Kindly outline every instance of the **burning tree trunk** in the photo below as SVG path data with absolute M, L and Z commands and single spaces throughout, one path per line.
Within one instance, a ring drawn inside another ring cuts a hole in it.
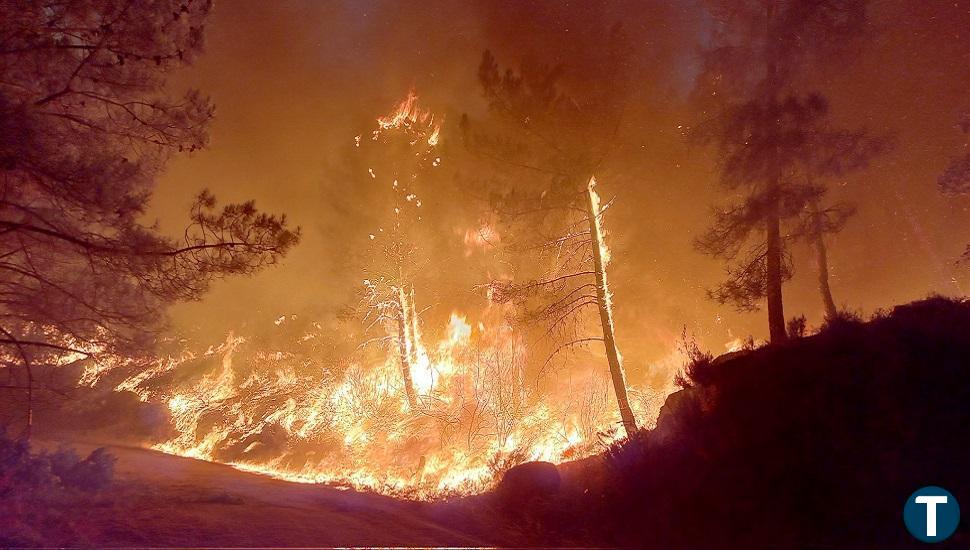
M 371 139 L 363 142 L 378 147 L 368 159 L 366 182 L 391 190 L 385 205 L 391 215 L 379 229 L 370 235 L 372 257 L 364 269 L 375 277 L 365 282 L 367 289 L 365 320 L 376 312 L 375 321 L 368 326 L 380 325 L 385 334 L 379 340 L 387 346 L 387 351 L 393 354 L 396 346 L 407 403 L 412 410 L 420 406 L 418 392 L 427 393 L 428 387 L 420 377 L 415 385 L 413 366 L 424 363 L 426 356 L 420 344 L 419 318 L 414 303 L 414 282 L 420 254 L 415 239 L 414 231 L 421 218 L 419 209 L 422 204 L 415 191 L 419 176 L 441 163 L 437 148 L 440 135 L 440 119 L 436 122 L 434 114 L 418 106 L 417 97 L 412 90 L 391 114 L 379 118 L 377 128 L 371 132 Z M 358 149 L 363 146 L 358 135 L 355 141 Z
M 599 217 L 601 213 L 599 197 L 594 188 L 596 184 L 595 178 L 591 177 L 586 190 L 587 202 L 587 218 L 591 237 L 596 287 L 597 304 L 603 335 L 603 340 L 614 389 L 622 422 L 628 436 L 633 434 L 638 428 L 628 400 L 625 375 L 621 361 L 621 356 L 616 346 L 615 339 L 611 297 L 608 285 L 606 269 L 609 259 L 609 252 L 603 239 L 602 229 Z
M 409 313 L 407 294 L 402 287 L 398 287 L 398 300 L 399 310 L 397 318 L 398 332 L 397 345 L 399 353 L 403 381 L 408 404 L 413 411 L 418 405 L 411 375 L 411 368 L 413 356 L 413 342 L 411 338 L 412 324 Z
M 555 251 L 554 265 L 538 279 L 521 285 L 495 280 L 489 286 L 493 301 L 512 301 L 524 306 L 524 316 L 547 324 L 546 336 L 568 340 L 554 349 L 539 372 L 540 376 L 552 357 L 574 346 L 603 341 L 625 432 L 632 435 L 637 426 L 629 403 L 621 360 L 616 344 L 606 269 L 609 260 L 600 221 L 604 208 L 600 208 L 592 176 L 613 150 L 625 103 L 633 90 L 632 80 L 627 77 L 629 38 L 615 26 L 601 46 L 598 67 L 589 75 L 598 85 L 575 91 L 576 97 L 558 89 L 561 66 L 546 74 L 522 73 L 501 69 L 489 50 L 483 53 L 478 75 L 491 110 L 497 117 L 499 136 L 476 137 L 467 118 L 461 122 L 466 144 L 486 158 L 529 171 L 530 189 L 517 185 L 497 193 L 499 215 L 507 220 L 528 219 L 535 223 L 521 232 L 524 241 L 539 235 L 543 242 L 531 250 Z M 598 310 L 601 334 L 587 338 L 580 334 L 589 329 L 584 313 L 594 305 Z M 563 223 L 559 238 L 545 239 L 543 230 L 547 224 Z M 523 209 L 510 206 L 524 200 L 532 203 Z M 529 312 L 529 305 L 538 303 L 538 307 Z M 537 265 L 532 257 L 527 268 Z M 503 126 L 510 132 L 501 136 Z M 582 218 L 571 219 L 580 212 Z
M 554 266 L 538 279 L 519 284 L 503 281 L 493 281 L 488 285 L 490 300 L 499 303 L 513 302 L 523 307 L 523 318 L 528 322 L 539 322 L 546 325 L 546 336 L 565 339 L 550 354 L 539 373 L 539 377 L 555 356 L 576 346 L 585 346 L 595 342 L 603 342 L 620 415 L 626 433 L 631 436 L 638 427 L 629 401 L 621 355 L 616 344 L 611 296 L 606 269 L 609 263 L 609 249 L 605 242 L 602 218 L 607 207 L 601 206 L 600 197 L 595 191 L 596 181 L 592 176 L 586 186 L 576 193 L 577 200 L 568 204 L 569 211 L 582 213 L 569 227 L 564 235 L 544 241 L 535 248 L 541 251 L 552 250 L 555 256 Z M 584 335 L 587 319 L 582 314 L 591 307 L 596 307 L 599 324 L 598 335 Z M 573 228 L 587 226 L 584 231 Z
M 410 347 L 412 365 L 418 361 L 418 346 L 420 339 L 420 335 L 419 320 L 414 298 L 414 287 L 410 284 L 410 288 L 405 297 L 405 302 L 407 306 L 406 310 L 407 326 L 409 330 L 408 342 Z
M 373 342 L 381 343 L 392 355 L 396 350 L 407 403 L 412 410 L 419 406 L 418 394 L 412 374 L 412 368 L 419 360 L 419 343 L 417 333 L 417 315 L 413 307 L 413 297 L 405 289 L 407 285 L 400 282 L 402 278 L 364 280 L 364 295 L 359 306 L 362 310 L 361 317 L 366 324 L 364 329 L 365 335 L 377 326 L 383 334 L 379 337 L 367 340 L 363 345 Z

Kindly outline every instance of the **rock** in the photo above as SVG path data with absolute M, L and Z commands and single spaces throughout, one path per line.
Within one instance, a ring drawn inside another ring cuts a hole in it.
M 704 390 L 694 387 L 678 390 L 667 397 L 659 412 L 653 437 L 659 440 L 663 440 L 679 432 L 680 428 L 679 424 L 682 419 L 696 412 L 699 407 L 700 396 Z
M 561 477 L 557 466 L 549 462 L 537 461 L 520 464 L 505 472 L 497 490 L 501 497 L 507 501 L 520 502 L 538 498 L 550 497 L 558 493 L 561 485 Z

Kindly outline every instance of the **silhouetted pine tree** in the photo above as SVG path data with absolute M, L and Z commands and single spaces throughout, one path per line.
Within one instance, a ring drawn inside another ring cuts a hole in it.
M 816 94 L 801 94 L 796 88 L 795 77 L 805 64 L 821 59 L 858 33 L 865 20 L 866 0 L 828 0 L 814 1 L 753 0 L 743 1 L 712 0 L 707 4 L 716 24 L 712 41 L 704 55 L 704 64 L 695 89 L 696 100 L 707 119 L 691 132 L 696 141 L 717 147 L 720 159 L 720 178 L 722 186 L 743 196 L 740 202 L 716 212 L 713 227 L 695 243 L 702 252 L 730 261 L 727 281 L 709 294 L 721 303 L 733 303 L 741 310 L 755 310 L 760 299 L 767 299 L 770 339 L 775 342 L 786 339 L 782 284 L 792 276 L 792 265 L 782 225 L 785 220 L 796 219 L 810 201 L 820 195 L 819 188 L 804 180 L 791 177 L 811 136 L 813 126 L 825 111 L 825 102 Z

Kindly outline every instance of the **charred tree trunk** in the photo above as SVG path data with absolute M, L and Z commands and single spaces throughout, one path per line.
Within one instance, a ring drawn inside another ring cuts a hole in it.
M 411 375 L 412 353 L 412 349 L 413 345 L 409 337 L 411 329 L 410 317 L 408 313 L 408 309 L 407 295 L 402 287 L 398 288 L 399 310 L 397 318 L 398 324 L 398 336 L 397 341 L 403 381 L 407 400 L 409 407 L 414 411 L 417 407 L 417 400 Z
M 812 229 L 818 273 L 818 288 L 824 305 L 826 318 L 831 319 L 837 317 L 837 309 L 831 291 L 829 283 L 829 274 L 826 245 L 825 245 L 822 219 L 817 202 L 813 200 L 810 204 Z
M 621 361 L 621 357 L 615 342 L 611 297 L 607 281 L 606 264 L 609 258 L 604 258 L 604 244 L 599 217 L 601 213 L 599 205 L 599 198 L 594 189 L 595 179 L 591 178 L 587 187 L 587 217 L 590 230 L 596 283 L 597 302 L 602 329 L 603 339 L 613 385 L 623 426 L 628 436 L 632 436 L 638 428 L 628 400 L 625 376 Z
M 778 214 L 778 200 L 776 191 L 769 191 L 773 195 L 769 200 L 766 217 L 766 292 L 770 339 L 773 344 L 787 340 L 783 303 L 782 284 L 782 245 L 780 233 L 780 220 Z
M 783 271 L 782 261 L 783 247 L 780 232 L 779 201 L 780 197 L 781 162 L 779 144 L 781 133 L 780 122 L 776 113 L 777 91 L 779 87 L 777 65 L 775 57 L 773 22 L 775 2 L 770 0 L 766 7 L 766 28 L 765 53 L 767 62 L 766 73 L 765 111 L 771 119 L 766 121 L 770 137 L 774 144 L 767 187 L 768 200 L 765 217 L 766 245 L 766 276 L 765 287 L 768 311 L 769 334 L 772 343 L 778 343 L 787 339 L 782 293 Z

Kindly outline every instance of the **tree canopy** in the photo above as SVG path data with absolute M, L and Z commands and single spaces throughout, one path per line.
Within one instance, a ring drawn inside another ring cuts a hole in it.
M 166 303 L 200 298 L 214 279 L 231 274 L 248 274 L 279 260 L 299 240 L 299 229 L 291 229 L 285 217 L 260 213 L 250 201 L 217 208 L 216 199 L 206 191 L 200 192 L 190 207 L 188 224 L 181 238 L 171 238 L 144 220 L 157 178 L 172 154 L 203 149 L 215 108 L 204 94 L 191 89 L 180 97 L 169 97 L 165 81 L 170 72 L 190 63 L 202 51 L 204 23 L 212 2 L 195 0 L 46 2 L 23 1 L 0 4 L 0 329 L 5 361 L 26 364 L 63 363 L 66 352 L 75 360 L 96 351 L 107 352 L 140 347 L 163 318 Z

